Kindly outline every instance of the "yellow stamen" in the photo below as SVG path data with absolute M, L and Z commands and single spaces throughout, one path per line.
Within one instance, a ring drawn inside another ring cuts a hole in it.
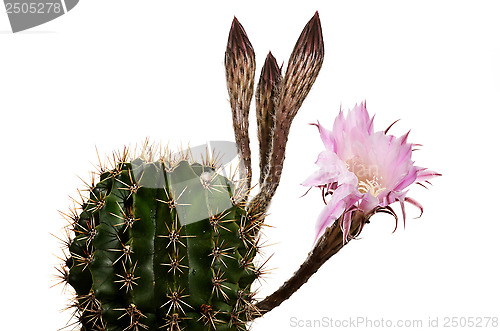
M 358 188 L 359 192 L 364 194 L 369 192 L 372 196 L 377 197 L 381 192 L 385 190 L 385 187 L 382 186 L 383 179 L 378 177 L 378 167 L 375 165 L 368 166 L 358 157 L 356 156 L 351 158 L 345 162 L 347 169 L 355 174 L 358 179 Z
M 380 185 L 377 180 L 377 177 L 374 176 L 372 180 L 364 179 L 366 180 L 359 180 L 358 185 L 358 190 L 362 193 L 367 193 L 369 192 L 372 196 L 377 197 L 385 188 Z

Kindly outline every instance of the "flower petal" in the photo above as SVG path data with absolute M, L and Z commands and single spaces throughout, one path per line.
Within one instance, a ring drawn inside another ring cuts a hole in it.
M 349 234 L 352 222 L 352 211 L 349 211 L 344 214 L 344 216 L 342 222 L 343 240 L 343 244 L 344 244 L 348 241 L 349 237 Z
M 369 134 L 373 133 L 373 118 L 370 118 L 366 108 L 366 103 L 361 103 L 360 105 L 356 104 L 354 108 L 350 110 L 346 117 L 346 125 L 344 129 L 348 131 L 351 129 L 356 128 L 365 132 Z
M 328 130 L 325 128 L 318 122 L 316 125 L 319 131 L 320 135 L 320 137 L 326 149 L 327 150 L 331 150 L 335 152 L 336 149 L 334 136 L 332 131 Z
M 426 168 L 416 167 L 417 169 L 417 179 L 415 179 L 419 182 L 426 181 L 432 178 L 436 177 L 441 176 L 441 174 L 437 172 L 430 170 Z
M 404 201 L 409 203 L 415 206 L 420 209 L 420 214 L 417 218 L 422 216 L 423 212 L 423 207 L 420 203 L 413 199 L 408 197 L 405 197 Z
M 379 198 L 375 197 L 371 194 L 369 193 L 365 193 L 362 198 L 359 204 L 359 209 L 367 213 L 376 208 L 380 203 Z
M 344 162 L 334 153 L 330 151 L 324 151 L 319 154 L 316 163 L 320 168 L 305 180 L 302 184 L 304 186 L 317 186 L 334 183 L 342 184 L 357 185 L 357 177 L 351 172 L 349 172 Z
M 359 200 L 360 196 L 359 192 L 356 187 L 349 185 L 341 185 L 333 192 L 332 196 L 327 205 L 322 211 L 319 216 L 317 221 L 316 228 L 316 235 L 315 242 L 325 230 L 325 229 L 333 224 L 335 220 L 339 218 L 345 210 L 349 209 L 356 202 Z

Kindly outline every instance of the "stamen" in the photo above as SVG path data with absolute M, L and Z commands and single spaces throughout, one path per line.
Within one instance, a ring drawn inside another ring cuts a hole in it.
M 374 176 L 372 180 L 364 179 L 366 180 L 359 180 L 358 185 L 358 190 L 362 193 L 367 193 L 369 192 L 372 196 L 377 197 L 384 189 L 385 191 L 385 187 L 382 187 L 378 181 L 378 178 Z
M 355 174 L 358 179 L 358 189 L 360 193 L 369 193 L 376 198 L 381 192 L 385 190 L 385 187 L 382 186 L 383 178 L 378 178 L 378 169 L 377 165 L 367 165 L 358 157 L 356 156 L 349 159 L 345 162 L 347 169 Z

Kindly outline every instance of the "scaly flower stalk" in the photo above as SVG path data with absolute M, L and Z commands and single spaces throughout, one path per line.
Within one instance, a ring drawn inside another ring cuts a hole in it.
M 344 247 L 347 242 L 343 242 L 343 233 L 340 226 L 330 226 L 317 242 L 313 250 L 309 253 L 307 258 L 289 280 L 288 280 L 276 291 L 257 304 L 257 307 L 262 315 L 279 306 L 282 302 L 286 300 L 304 284 L 308 281 L 311 276 L 331 257 L 337 253 L 340 249 Z M 362 229 L 367 220 L 365 215 L 360 212 L 353 213 L 349 238 L 355 238 Z

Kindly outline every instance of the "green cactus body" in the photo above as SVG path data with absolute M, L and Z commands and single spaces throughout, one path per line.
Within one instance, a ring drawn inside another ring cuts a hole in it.
M 256 252 L 256 237 L 243 202 L 236 201 L 235 184 L 218 172 L 215 166 L 189 162 L 185 159 L 174 163 L 163 160 L 153 162 L 138 158 L 132 161 L 121 160 L 113 169 L 100 172 L 100 182 L 89 186 L 90 196 L 82 205 L 82 212 L 74 214 L 72 228 L 75 234 L 69 244 L 70 257 L 66 263 L 68 268 L 67 279 L 76 292 L 75 304 L 83 330 L 246 330 L 245 324 L 255 312 L 250 287 L 258 273 L 253 263 Z

